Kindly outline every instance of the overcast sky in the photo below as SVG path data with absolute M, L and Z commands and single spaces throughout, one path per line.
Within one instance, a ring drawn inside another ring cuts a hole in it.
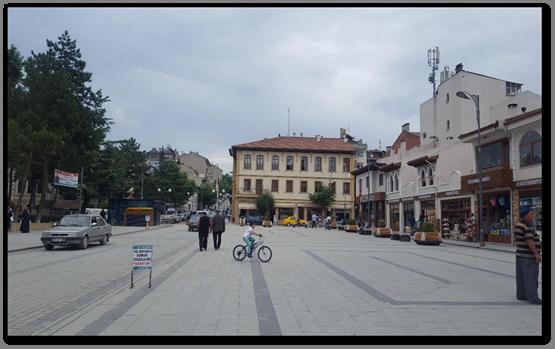
M 113 140 L 135 137 L 144 149 L 169 145 L 182 152 L 197 151 L 228 172 L 232 170 L 232 160 L 228 152 L 229 146 L 287 133 L 288 108 L 290 108 L 291 133 L 339 137 L 339 127 L 349 128 L 352 135 L 365 140 L 371 149 L 390 144 L 396 139 L 403 123 L 410 122 L 411 131 L 419 131 L 419 105 L 432 96 L 432 85 L 426 80 L 431 70 L 427 63 L 427 50 L 438 45 L 441 53 L 438 74 L 447 65 L 453 70 L 462 61 L 466 70 L 524 84 L 523 89 L 541 94 L 541 9 L 465 8 L 399 8 L 324 9 L 243 8 L 201 9 L 179 8 L 93 8 L 89 9 L 75 8 L 10 8 L 8 15 L 8 42 L 15 45 L 25 57 L 46 50 L 46 39 L 55 40 L 66 29 L 76 41 L 89 70 L 93 75 L 93 88 L 102 90 L 112 100 L 106 106 L 108 115 L 114 122 L 107 138 Z

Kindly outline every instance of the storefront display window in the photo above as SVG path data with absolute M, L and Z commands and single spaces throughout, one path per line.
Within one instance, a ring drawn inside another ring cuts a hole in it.
M 403 203 L 403 208 L 404 226 L 409 226 L 411 229 L 411 231 L 416 228 L 415 226 L 416 218 L 414 215 L 414 202 L 407 202 Z
M 458 240 L 471 240 L 466 235 L 466 231 L 468 227 L 471 210 L 471 202 L 470 198 L 462 198 L 460 199 L 442 200 L 441 203 L 442 231 L 443 237 Z
M 521 193 L 520 202 L 519 202 L 521 212 L 525 208 L 530 207 L 534 214 L 534 229 L 537 231 L 542 231 L 542 202 L 541 191 L 536 193 Z M 522 218 L 522 215 L 519 211 L 519 217 Z
M 510 227 L 511 223 L 510 212 L 510 196 L 508 192 L 501 192 L 499 193 L 491 193 L 484 195 L 485 225 L 486 240 L 492 242 L 510 243 L 511 241 Z
M 421 201 L 421 215 L 424 222 L 435 224 L 436 216 L 435 205 L 435 201 L 433 200 L 428 200 L 426 201 Z
M 390 218 L 390 228 L 394 231 L 399 231 L 399 217 L 400 219 L 399 211 L 400 207 L 398 203 L 394 203 L 396 204 L 390 204 L 390 215 L 389 220 Z

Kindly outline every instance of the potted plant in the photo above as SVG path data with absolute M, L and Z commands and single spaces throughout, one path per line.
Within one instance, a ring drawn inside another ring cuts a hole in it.
M 440 233 L 436 232 L 433 224 L 428 222 L 424 222 L 426 223 L 421 224 L 418 230 L 415 235 L 414 239 L 417 244 L 434 245 L 439 245 L 442 241 Z
M 331 221 L 330 228 L 333 229 L 337 229 L 337 224 L 336 217 L 337 216 L 333 215 L 331 216 L 332 220 L 332 223 Z
M 349 218 L 348 220 L 347 218 L 346 224 L 345 231 L 350 232 L 357 232 L 358 230 L 358 226 L 355 220 L 351 218 Z
M 378 237 L 390 237 L 391 235 L 391 229 L 387 227 L 385 227 L 385 220 L 381 219 L 378 222 L 378 227 L 374 235 Z
M 274 207 L 274 199 L 271 193 L 264 193 L 258 197 L 256 201 L 257 210 L 264 216 L 262 224 L 265 227 L 272 227 L 272 222 L 270 218 L 270 213 Z
M 411 229 L 409 226 L 405 226 L 404 228 L 404 232 L 400 233 L 399 236 L 399 241 L 406 241 L 410 242 L 411 240 Z

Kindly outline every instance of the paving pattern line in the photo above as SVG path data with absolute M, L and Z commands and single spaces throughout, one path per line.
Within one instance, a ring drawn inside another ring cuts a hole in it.
M 306 253 L 340 275 L 353 284 L 383 303 L 393 305 L 447 305 L 464 306 L 468 305 L 473 306 L 496 306 L 519 305 L 529 305 L 529 302 L 503 301 L 428 301 L 406 300 L 396 300 L 375 289 L 349 273 L 337 267 L 323 258 L 308 250 L 302 250 Z
M 281 336 L 282 334 L 275 310 L 269 292 L 267 284 L 265 280 L 260 261 L 252 259 L 251 266 L 255 296 L 255 301 L 257 313 L 260 335 L 265 336 Z
M 468 256 L 472 257 L 477 258 L 495 261 L 504 263 L 513 264 L 514 264 L 514 261 L 508 261 L 494 258 L 478 256 L 477 255 L 460 252 L 456 252 L 451 250 L 448 251 L 444 250 L 438 250 L 438 252 L 441 252 L 451 254 L 456 254 Z M 496 250 L 494 251 L 501 252 L 497 250 Z
M 389 261 L 386 260 L 381 258 L 369 256 L 369 258 L 383 262 L 412 272 L 418 274 L 422 275 L 440 282 L 447 284 L 454 284 L 454 282 L 437 276 L 420 271 L 412 268 Z
M 428 256 L 427 256 L 412 252 L 406 252 L 409 254 L 420 257 L 429 259 L 446 263 L 459 266 L 470 269 L 477 270 L 485 272 L 503 276 L 511 278 L 515 278 L 515 275 L 502 273 L 482 268 L 470 266 L 465 264 L 450 261 L 439 258 Z
M 58 322 L 62 319 L 66 318 L 70 313 L 73 314 L 79 311 L 83 308 L 96 301 L 104 295 L 120 287 L 124 283 L 129 283 L 129 272 L 127 271 L 115 279 L 105 284 L 90 291 L 76 299 L 72 300 L 61 307 L 43 315 L 39 318 L 34 320 L 26 325 L 24 329 L 20 328 L 7 335 L 30 335 L 41 330 L 54 322 Z M 169 252 L 161 256 L 160 260 L 165 260 L 167 256 L 171 256 L 184 248 L 180 247 Z
M 126 299 L 126 300 L 107 312 L 77 333 L 76 335 L 87 336 L 94 336 L 98 335 L 126 313 L 130 309 L 166 280 L 180 268 L 197 254 L 197 252 L 195 248 L 186 255 L 177 261 L 160 275 L 154 278 L 152 284 L 151 288 L 144 287 L 140 289 L 138 289 Z

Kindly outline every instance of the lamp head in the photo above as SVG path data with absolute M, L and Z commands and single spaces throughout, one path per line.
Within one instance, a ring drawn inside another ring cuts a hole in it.
M 461 97 L 459 98 L 469 99 L 471 98 L 469 98 L 467 93 L 462 91 L 458 91 L 456 94 L 456 96 Z

